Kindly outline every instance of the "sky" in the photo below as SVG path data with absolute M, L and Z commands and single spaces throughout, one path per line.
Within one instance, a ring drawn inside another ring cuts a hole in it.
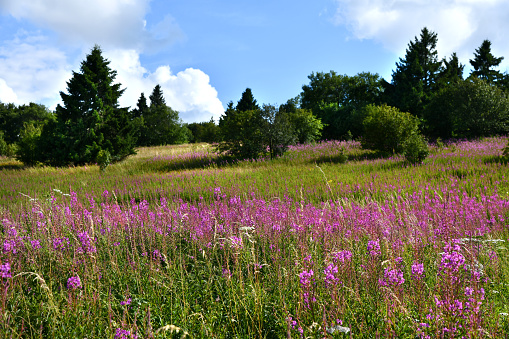
M 448 57 L 455 51 L 467 69 L 475 51 L 486 38 L 492 42 L 492 53 L 496 56 L 507 56 L 499 68 L 503 72 L 509 71 L 509 1 L 503 0 L 198 0 L 0 0 L 0 102 L 17 104 L 40 103 L 53 110 L 60 102 L 60 91 L 66 92 L 68 81 L 96 43 L 100 46 L 112 69 L 117 71 L 116 81 L 126 89 L 120 100 L 121 106 L 134 108 L 142 92 L 148 97 L 157 84 L 161 85 L 167 104 L 178 111 L 184 122 L 200 122 L 219 118 L 230 101 L 237 102 L 246 88 L 251 88 L 257 103 L 279 105 L 300 94 L 311 73 L 335 71 L 340 74 L 354 75 L 360 72 L 378 73 L 389 82 L 396 63 L 404 54 L 409 42 L 419 35 L 423 26 L 438 34 L 438 58 Z

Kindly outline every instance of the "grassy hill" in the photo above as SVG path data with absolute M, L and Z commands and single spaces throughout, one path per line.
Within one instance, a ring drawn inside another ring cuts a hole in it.
M 507 138 L 490 139 L 452 142 L 440 147 L 433 146 L 430 157 L 420 166 L 409 166 L 401 156 L 387 157 L 361 149 L 357 142 L 332 142 L 295 146 L 281 158 L 236 161 L 216 155 L 207 144 L 143 148 L 133 157 L 100 171 L 98 166 L 68 168 L 24 167 L 11 159 L 0 159 L 0 313 L 0 333 L 3 337 L 172 338 L 208 338 L 355 337 L 498 337 L 509 331 L 507 223 L 509 212 L 509 170 L 500 155 Z

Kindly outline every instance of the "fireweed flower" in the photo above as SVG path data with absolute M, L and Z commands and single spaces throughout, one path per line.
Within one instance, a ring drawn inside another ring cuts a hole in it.
M 339 262 L 344 263 L 347 261 L 350 261 L 352 257 L 352 253 L 351 252 L 347 250 L 344 250 L 333 254 L 333 259 L 336 264 L 339 260 Z
M 465 290 L 465 295 L 468 296 L 472 296 L 472 295 L 474 291 L 474 289 L 470 287 L 466 287 Z
M 445 274 L 451 276 L 457 281 L 460 279 L 455 275 L 460 269 L 465 267 L 465 259 L 463 255 L 455 251 L 447 252 L 443 253 L 440 264 L 438 268 L 439 274 Z
M 405 281 L 404 277 L 403 276 L 403 272 L 399 269 L 398 268 L 394 269 L 386 268 L 384 271 L 384 278 L 379 280 L 379 284 L 382 286 L 392 286 L 396 287 L 402 285 Z
M 309 287 L 311 284 L 311 280 L 312 282 L 314 274 L 313 270 L 308 270 L 310 271 L 304 271 L 299 274 L 300 282 L 300 284 L 304 287 Z
M 74 277 L 70 277 L 67 282 L 67 288 L 71 290 L 74 290 L 82 287 L 80 278 L 78 277 L 80 276 L 72 276 Z
M 379 240 L 372 240 L 374 241 L 369 241 L 367 245 L 367 249 L 368 253 L 372 256 L 377 256 L 381 254 Z
M 411 268 L 412 278 L 418 280 L 420 280 L 424 272 L 424 265 L 421 263 L 417 263 L 417 262 L 413 264 Z
M 79 252 L 86 253 L 95 253 L 96 249 L 92 242 L 92 240 L 86 231 L 84 232 L 80 232 L 77 237 L 81 244 L 81 246 L 78 250 Z
M 10 272 L 11 268 L 10 263 L 6 263 L 1 265 L 0 266 L 0 278 L 8 278 L 12 277 L 11 273 Z
M 231 241 L 231 247 L 235 249 L 242 249 L 243 247 L 243 245 L 242 238 L 234 236 L 233 235 L 230 239 Z
M 132 301 L 132 298 L 130 297 L 126 300 L 119 303 L 123 306 L 130 305 Z
M 314 283 L 314 273 L 312 269 L 308 270 L 310 271 L 304 271 L 299 274 L 301 288 L 303 291 L 302 295 L 304 304 L 305 304 L 307 308 L 310 308 L 310 303 L 312 302 L 316 302 L 316 299 L 313 295 L 310 299 L 310 295 L 311 285 L 313 281 Z
M 117 328 L 116 331 L 114 338 L 115 339 L 134 339 L 138 338 L 136 334 L 130 332 L 130 331 L 122 329 L 123 328 Z
M 325 276 L 324 281 L 327 286 L 334 285 L 340 280 L 336 277 L 336 275 L 338 272 L 338 267 L 333 264 L 331 264 L 325 268 L 324 273 Z
M 53 246 L 54 250 L 62 250 L 62 251 L 70 247 L 70 242 L 68 238 L 56 238 L 54 239 L 53 240 Z
M 14 254 L 18 253 L 17 252 L 16 248 L 16 244 L 15 240 L 5 240 L 3 246 L 3 247 L 4 252 L 11 252 Z
M 31 240 L 30 242 L 32 246 L 33 249 L 39 249 L 41 248 L 40 241 L 38 240 Z

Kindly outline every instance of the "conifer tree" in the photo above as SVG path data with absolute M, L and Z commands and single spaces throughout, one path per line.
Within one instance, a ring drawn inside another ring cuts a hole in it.
M 156 85 L 149 97 L 150 101 L 150 106 L 144 120 L 146 131 L 145 139 L 147 146 L 155 145 L 178 144 L 187 142 L 190 131 L 183 124 L 179 116 L 179 112 L 173 109 L 167 105 L 160 85 Z
M 241 98 L 238 102 L 236 108 L 237 111 L 240 111 L 259 110 L 260 108 L 257 103 L 257 102 L 254 98 L 254 97 L 250 88 L 247 88 L 242 94 Z
M 81 64 L 80 72 L 73 72 L 73 76 L 67 83 L 67 93 L 60 92 L 63 104 L 56 107 L 56 123 L 46 125 L 42 138 L 45 145 L 45 160 L 52 164 L 61 165 L 71 164 L 76 165 L 96 162 L 99 152 L 107 153 L 113 161 L 118 161 L 134 153 L 135 137 L 135 127 L 129 116 L 128 109 L 119 107 L 118 100 L 124 91 L 119 84 L 113 84 L 117 73 L 109 67 L 110 62 L 103 57 L 100 47 L 96 45 L 91 52 Z
M 465 66 L 459 62 L 459 59 L 456 53 L 453 53 L 448 61 L 445 57 L 442 61 L 442 65 L 439 74 L 438 79 L 441 88 L 449 84 L 457 82 L 463 80 L 463 72 Z
M 492 68 L 499 66 L 502 61 L 505 57 L 495 57 L 491 52 L 491 41 L 487 40 L 484 40 L 479 48 L 477 48 L 474 54 L 474 59 L 470 59 L 470 63 L 474 69 L 471 73 L 471 76 L 476 77 L 489 83 L 495 83 L 503 79 L 504 77 L 502 73 Z
M 396 64 L 396 69 L 392 75 L 392 84 L 386 83 L 386 99 L 387 103 L 400 109 L 400 110 L 409 112 L 417 116 L 421 117 L 425 106 L 429 101 L 436 89 L 438 76 L 441 64 L 437 56 L 436 46 L 438 41 L 436 33 L 429 31 L 426 27 L 421 30 L 420 37 L 409 43 L 404 60 L 400 58 L 400 62 Z
M 134 123 L 137 127 L 138 132 L 137 145 L 140 146 L 144 146 L 148 145 L 148 134 L 150 133 L 145 124 L 145 120 L 149 114 L 149 108 L 146 97 L 142 92 L 140 96 L 137 103 L 137 107 L 131 111 L 131 118 Z

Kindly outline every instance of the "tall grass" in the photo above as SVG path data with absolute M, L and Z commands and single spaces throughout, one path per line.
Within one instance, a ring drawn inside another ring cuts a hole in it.
M 436 148 L 422 166 L 409 166 L 399 157 L 379 158 L 351 143 L 326 142 L 312 146 L 298 146 L 276 161 L 261 160 L 226 163 L 203 147 L 192 149 L 161 148 L 155 152 L 148 148 L 126 163 L 113 165 L 102 174 L 97 167 L 58 169 L 5 169 L 0 172 L 2 197 L 0 247 L 0 332 L 4 337 L 195 338 L 367 337 L 448 337 L 499 338 L 509 331 L 507 223 L 509 209 L 507 169 L 497 158 L 507 141 L 503 137 L 471 142 L 462 141 Z

